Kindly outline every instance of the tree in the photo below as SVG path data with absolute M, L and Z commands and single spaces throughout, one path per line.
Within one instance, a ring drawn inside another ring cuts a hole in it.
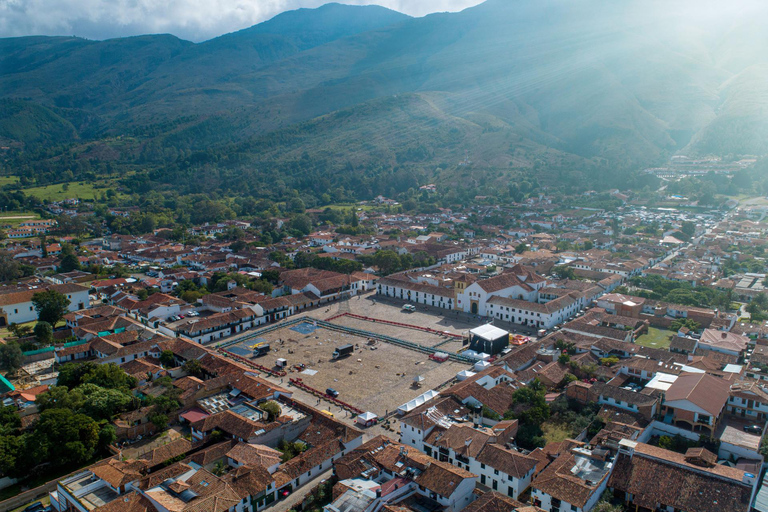
M 597 504 L 593 510 L 593 512 L 623 512 L 624 508 L 620 505 L 613 505 L 607 500 L 601 500 Z
M 90 460 L 93 456 L 99 440 L 99 428 L 95 421 L 84 414 L 76 413 L 68 409 L 59 408 L 42 411 L 29 445 L 33 448 L 30 454 L 37 462 L 47 461 L 57 465 L 81 464 Z
M 191 359 L 184 362 L 182 366 L 182 370 L 188 374 L 199 378 L 203 376 L 204 372 L 202 367 L 200 363 L 197 359 Z
M 375 265 L 377 266 L 382 274 L 387 275 L 392 273 L 398 270 L 400 266 L 400 259 L 397 253 L 391 250 L 383 250 L 376 253 L 373 260 Z
M 570 280 L 576 279 L 576 275 L 574 270 L 571 266 L 562 265 L 553 267 L 552 272 L 556 275 L 561 279 L 572 279 Z
M 33 295 L 31 300 L 38 315 L 38 320 L 46 322 L 54 326 L 61 320 L 68 311 L 68 306 L 70 305 L 70 301 L 66 296 L 55 290 L 47 290 L 42 292 L 38 292 Z
M 276 418 L 280 416 L 281 412 L 281 408 L 277 402 L 273 401 L 268 401 L 261 406 L 261 409 L 267 412 L 267 421 L 271 422 L 275 420 Z
M 76 389 L 71 390 L 65 386 L 60 385 L 51 387 L 46 391 L 39 394 L 36 398 L 35 403 L 40 411 L 59 408 L 75 411 L 80 411 L 85 403 L 85 397 L 82 392 L 82 390 Z
M 99 432 L 98 441 L 98 447 L 101 452 L 106 452 L 107 448 L 115 442 L 117 438 L 115 428 L 110 424 L 104 424 L 101 428 Z
M 37 343 L 43 345 L 47 346 L 52 344 L 53 340 L 53 329 L 50 323 L 42 321 L 36 324 L 34 328 L 34 333 Z
M 517 254 L 521 254 L 526 251 L 528 250 L 528 246 L 525 243 L 521 242 L 515 248 L 515 253 Z
M 155 426 L 158 431 L 162 431 L 167 429 L 168 423 L 168 416 L 164 414 L 158 413 L 152 413 L 148 418 L 151 423 Z
M 21 426 L 21 421 L 16 407 L 12 406 L 0 406 L 0 433 L 7 433 L 19 429 Z
M 143 301 L 147 299 L 149 295 L 147 289 L 143 288 L 139 290 L 138 290 L 136 294 L 137 298 L 141 301 Z
M 13 374 L 21 367 L 23 355 L 19 344 L 13 341 L 8 341 L 4 344 L 0 345 L 0 367 L 4 368 L 9 374 Z
M 65 244 L 62 246 L 61 257 L 61 261 L 57 271 L 62 272 L 70 272 L 74 270 L 79 270 L 81 266 L 76 254 L 75 254 L 74 250 L 70 244 Z
M 19 278 L 22 273 L 20 269 L 20 264 L 15 260 L 11 254 L 5 251 L 0 251 L 0 281 L 7 281 Z
M 175 357 L 174 353 L 170 350 L 162 350 L 160 357 L 160 362 L 162 366 L 167 368 L 176 366 Z
M 136 386 L 137 380 L 133 377 L 128 375 L 117 365 L 113 363 L 103 364 L 98 365 L 91 362 L 83 363 L 66 363 L 59 368 L 59 373 L 57 383 L 60 386 L 65 386 L 71 390 L 83 384 L 94 384 L 101 387 L 109 389 L 120 389 L 127 391 Z
M 670 327 L 671 330 L 676 332 L 684 327 L 692 331 L 698 331 L 701 326 L 697 322 L 690 318 L 681 318 L 675 320 L 671 322 Z
M 82 382 L 86 384 L 90 383 L 108 389 L 118 389 L 129 390 L 136 386 L 137 380 L 133 377 L 126 374 L 124 370 L 114 363 L 96 365 L 83 376 Z
M 85 384 L 70 392 L 73 393 L 80 391 L 85 398 L 81 413 L 82 412 L 95 419 L 110 419 L 116 414 L 126 411 L 133 402 L 132 396 L 117 389 L 107 389 L 91 384 Z
M 291 222 L 291 228 L 301 233 L 306 236 L 311 232 L 312 228 L 312 223 L 309 217 L 304 214 L 300 214 L 295 217 Z
M 696 225 L 694 222 L 690 221 L 684 221 L 681 226 L 680 230 L 683 234 L 687 235 L 688 238 L 692 237 L 695 233 L 696 229 Z
M 25 338 L 31 335 L 33 331 L 32 327 L 28 325 L 21 325 L 13 323 L 7 328 L 11 333 L 18 338 Z
M 29 459 L 26 452 L 26 436 L 6 435 L 0 435 L 0 473 L 13 478 L 20 478 L 26 476 L 30 467 L 35 465 L 28 463 Z M 27 464 L 23 463 L 27 460 Z

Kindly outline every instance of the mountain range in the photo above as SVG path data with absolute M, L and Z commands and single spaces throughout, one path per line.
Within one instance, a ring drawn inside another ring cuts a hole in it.
M 596 176 L 615 176 L 665 162 L 672 155 L 764 155 L 768 150 L 768 6 L 757 5 L 749 14 L 729 11 L 716 2 L 689 2 L 690 10 L 655 0 L 491 0 L 465 11 L 414 18 L 378 6 L 333 5 L 287 12 L 253 27 L 196 44 L 166 34 L 96 41 L 67 37 L 0 38 L 0 143 L 20 148 L 46 144 L 81 145 L 131 135 L 137 142 L 123 144 L 115 161 L 143 154 L 146 162 L 167 166 L 170 156 L 154 157 L 150 149 L 174 147 L 181 151 L 214 151 L 219 167 L 223 156 L 238 154 L 225 165 L 275 170 L 309 176 L 361 174 L 370 179 L 368 193 L 382 193 L 375 176 L 409 168 L 418 180 L 440 178 L 459 186 L 466 177 L 460 161 L 480 173 L 524 173 L 554 184 L 571 178 L 585 186 Z M 705 17 L 690 14 L 698 9 L 720 9 Z

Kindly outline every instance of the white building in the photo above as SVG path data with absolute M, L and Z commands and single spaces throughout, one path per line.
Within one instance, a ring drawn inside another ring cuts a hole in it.
M 88 288 L 75 284 L 54 285 L 35 287 L 30 289 L 13 291 L 0 295 L 0 326 L 36 321 L 38 317 L 32 301 L 33 294 L 49 290 L 54 290 L 66 296 L 69 301 L 68 310 L 69 312 L 90 308 Z

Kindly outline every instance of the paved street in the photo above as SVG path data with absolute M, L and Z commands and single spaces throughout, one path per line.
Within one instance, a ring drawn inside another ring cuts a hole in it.
M 305 496 L 324 480 L 331 478 L 332 474 L 332 470 L 328 470 L 302 486 L 299 490 L 289 495 L 286 499 L 277 501 L 265 509 L 271 512 L 287 512 L 303 501 Z

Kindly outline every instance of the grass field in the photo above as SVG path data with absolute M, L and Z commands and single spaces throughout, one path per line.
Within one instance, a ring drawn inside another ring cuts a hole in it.
M 58 201 L 71 198 L 75 198 L 83 200 L 94 199 L 105 191 L 102 189 L 96 189 L 93 184 L 89 184 L 82 182 L 69 184 L 68 190 L 64 190 L 64 184 L 58 184 L 39 187 L 35 187 L 23 190 L 25 193 L 36 197 L 41 200 Z
M 0 176 L 0 187 L 10 184 L 14 184 L 18 183 L 19 179 L 17 176 Z
M 544 437 L 547 443 L 560 442 L 571 437 L 571 433 L 567 426 L 550 422 L 546 422 L 541 425 Z
M 643 346 L 654 348 L 664 349 L 669 347 L 671 342 L 670 336 L 676 335 L 673 331 L 649 327 L 648 333 L 641 336 L 637 339 L 636 343 Z
M 34 212 L 26 212 L 20 211 L 18 212 L 2 212 L 0 215 L 0 226 L 4 226 L 9 225 L 13 227 L 16 227 L 23 222 L 35 220 L 39 220 L 41 218 L 39 214 Z

